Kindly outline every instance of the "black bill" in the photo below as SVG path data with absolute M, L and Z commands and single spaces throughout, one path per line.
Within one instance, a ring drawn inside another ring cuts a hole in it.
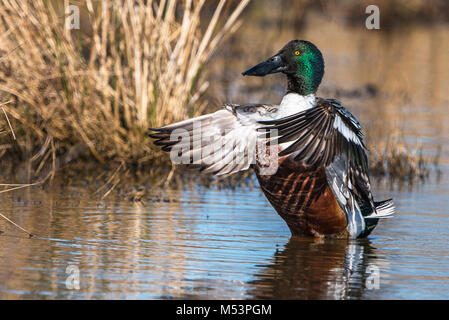
M 264 61 L 249 69 L 242 73 L 242 75 L 247 76 L 264 76 L 268 74 L 271 74 L 281 72 L 287 69 L 281 58 L 279 54 L 276 55 Z

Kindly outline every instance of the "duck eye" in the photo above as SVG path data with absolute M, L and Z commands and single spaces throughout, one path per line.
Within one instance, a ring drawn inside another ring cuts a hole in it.
M 298 56 L 302 53 L 298 50 L 297 50 L 293 53 L 297 56 Z

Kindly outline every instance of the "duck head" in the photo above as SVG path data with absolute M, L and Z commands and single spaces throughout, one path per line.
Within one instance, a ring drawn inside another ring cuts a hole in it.
M 245 76 L 264 76 L 270 74 L 282 72 L 288 77 L 288 90 L 303 95 L 315 94 L 324 74 L 324 60 L 321 53 L 317 47 L 309 41 L 301 40 L 293 40 L 288 43 L 275 55 L 249 69 L 241 74 Z

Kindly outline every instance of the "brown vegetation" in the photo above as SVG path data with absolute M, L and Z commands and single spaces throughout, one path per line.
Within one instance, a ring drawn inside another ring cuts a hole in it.
M 8 168 L 19 174 L 19 181 L 42 181 L 54 175 L 54 171 L 75 160 L 99 163 L 110 169 L 112 186 L 118 184 L 116 172 L 128 172 L 130 167 L 145 167 L 145 171 L 158 172 L 157 164 L 168 164 L 169 158 L 160 154 L 146 136 L 146 129 L 212 111 L 211 105 L 218 105 L 225 100 L 233 102 L 262 101 L 268 97 L 273 98 L 273 88 L 269 81 L 279 81 L 279 78 L 261 79 L 255 92 L 253 79 L 237 82 L 229 73 L 249 66 L 271 53 L 303 28 L 309 12 L 336 13 L 335 3 L 331 1 L 279 1 L 279 6 L 269 1 L 253 2 L 246 14 L 246 27 L 227 43 L 225 49 L 217 52 L 212 65 L 207 65 L 209 76 L 205 71 L 207 62 L 225 37 L 233 33 L 239 26 L 237 19 L 250 0 L 207 1 L 201 0 L 177 1 L 108 1 L 96 2 L 89 0 L 77 4 L 81 10 L 81 30 L 68 30 L 64 10 L 69 2 L 39 0 L 33 1 L 6 0 L 0 4 L 0 101 L 0 157 L 3 173 Z M 414 152 L 400 139 L 383 144 L 375 138 L 369 140 L 373 173 L 406 179 L 427 176 L 433 160 L 424 157 L 421 152 Z M 377 69 L 370 73 L 360 69 L 360 75 L 342 65 L 340 56 L 327 64 L 335 66 L 331 79 L 342 86 L 343 78 L 352 89 L 355 85 L 363 85 L 365 75 L 378 74 Z M 347 15 L 356 16 L 353 2 L 344 1 L 338 8 Z M 178 177 L 168 171 L 157 184 L 178 181 Z M 243 181 L 247 175 L 233 179 L 217 179 L 227 185 Z M 328 34 L 339 33 L 341 28 L 329 21 Z M 381 48 L 373 39 L 373 45 L 366 48 L 367 52 Z M 208 97 L 204 97 L 209 81 L 214 82 Z M 313 27 L 300 36 L 314 36 Z M 237 101 L 230 90 L 238 86 Z M 381 57 L 392 50 L 384 50 L 375 56 Z M 427 8 L 425 4 L 420 2 L 419 12 Z M 347 74 L 352 74 L 352 83 L 347 80 Z M 321 44 L 332 43 L 324 37 Z M 389 84 L 382 79 L 389 74 L 383 74 L 380 83 Z M 205 178 L 201 182 L 209 184 L 211 179 Z M 391 59 L 387 56 L 383 58 L 391 65 Z M 340 98 L 335 92 L 329 96 Z M 384 9 L 382 17 L 390 11 Z M 259 40 L 262 31 L 265 39 Z
M 238 26 L 237 19 L 249 0 L 238 1 L 227 11 L 226 0 L 218 1 L 208 22 L 202 21 L 202 11 L 205 6 L 205 0 L 179 1 L 85 1 L 81 7 L 81 30 L 69 30 L 61 3 L 43 0 L 29 1 L 7 0 L 0 3 L 0 101 L 13 101 L 3 106 L 12 123 L 17 140 L 13 143 L 9 134 L 0 136 L 1 155 L 27 162 L 34 174 L 60 166 L 83 155 L 92 156 L 100 163 L 110 160 L 139 163 L 158 159 L 146 137 L 147 128 L 182 119 L 187 116 L 200 113 L 205 104 L 197 101 L 208 85 L 203 70 L 204 65 L 223 38 L 235 31 Z M 5 133 L 11 131 L 4 126 Z

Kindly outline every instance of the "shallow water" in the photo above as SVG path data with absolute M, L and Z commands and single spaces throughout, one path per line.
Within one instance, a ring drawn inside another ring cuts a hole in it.
M 69 187 L 57 192 L 33 188 L 23 192 L 14 192 L 2 197 L 1 211 L 23 226 L 36 232 L 39 238 L 29 239 L 10 226 L 2 227 L 0 258 L 0 298 L 50 299 L 87 298 L 105 299 L 200 298 L 254 298 L 355 299 L 449 298 L 449 217 L 445 204 L 449 189 L 449 181 L 445 178 L 438 183 L 428 183 L 410 191 L 393 191 L 377 188 L 376 195 L 380 198 L 394 196 L 398 209 L 396 218 L 382 221 L 368 239 L 347 241 L 337 240 L 291 239 L 288 229 L 256 188 L 243 188 L 232 191 L 219 191 L 200 187 L 184 191 L 167 191 L 161 201 L 138 204 L 113 198 L 103 201 L 86 193 L 84 188 Z M 72 289 L 66 284 L 69 265 L 79 268 L 79 289 Z
M 110 195 L 103 201 L 81 184 L 57 189 L 34 187 L 0 195 L 0 212 L 39 236 L 29 239 L 4 221 L 0 220 L 0 285 L 0 299 L 90 299 L 123 299 L 184 298 L 221 299 L 258 298 L 305 299 L 449 299 L 449 210 L 447 204 L 449 193 L 449 134 L 447 106 L 449 90 L 447 86 L 449 33 L 446 27 L 410 30 L 399 34 L 366 33 L 335 26 L 325 30 L 322 24 L 310 22 L 312 26 L 302 32 L 301 38 L 313 39 L 325 53 L 327 70 L 323 85 L 332 94 L 335 88 L 358 89 L 369 83 L 375 83 L 380 95 L 369 99 L 365 96 L 355 101 L 341 97 L 350 111 L 354 113 L 369 130 L 369 139 L 383 139 L 391 133 L 391 126 L 400 127 L 407 142 L 421 141 L 425 155 L 435 155 L 437 145 L 442 147 L 440 162 L 441 178 L 433 172 L 425 183 L 415 183 L 412 187 L 380 182 L 374 186 L 376 199 L 394 198 L 398 213 L 394 218 L 382 221 L 367 240 L 336 240 L 291 239 L 288 228 L 256 187 L 227 190 L 208 189 L 200 186 L 182 191 L 169 189 L 153 198 L 161 200 L 136 203 Z M 280 79 L 237 79 L 239 72 L 250 66 L 234 58 L 236 65 L 224 64 L 229 74 L 236 74 L 224 90 L 212 94 L 232 102 L 240 101 L 245 81 L 266 88 Z M 279 92 L 277 87 L 272 90 L 248 93 L 245 100 L 276 102 Z M 271 39 L 279 46 L 289 39 L 298 37 L 290 32 L 269 32 L 264 39 Z M 242 29 L 242 34 L 255 43 L 266 44 L 266 40 L 250 36 L 259 29 L 253 27 Z M 275 51 L 264 49 L 252 56 L 253 63 Z M 70 280 L 79 270 L 79 290 Z M 336 23 L 328 20 L 326 26 Z

